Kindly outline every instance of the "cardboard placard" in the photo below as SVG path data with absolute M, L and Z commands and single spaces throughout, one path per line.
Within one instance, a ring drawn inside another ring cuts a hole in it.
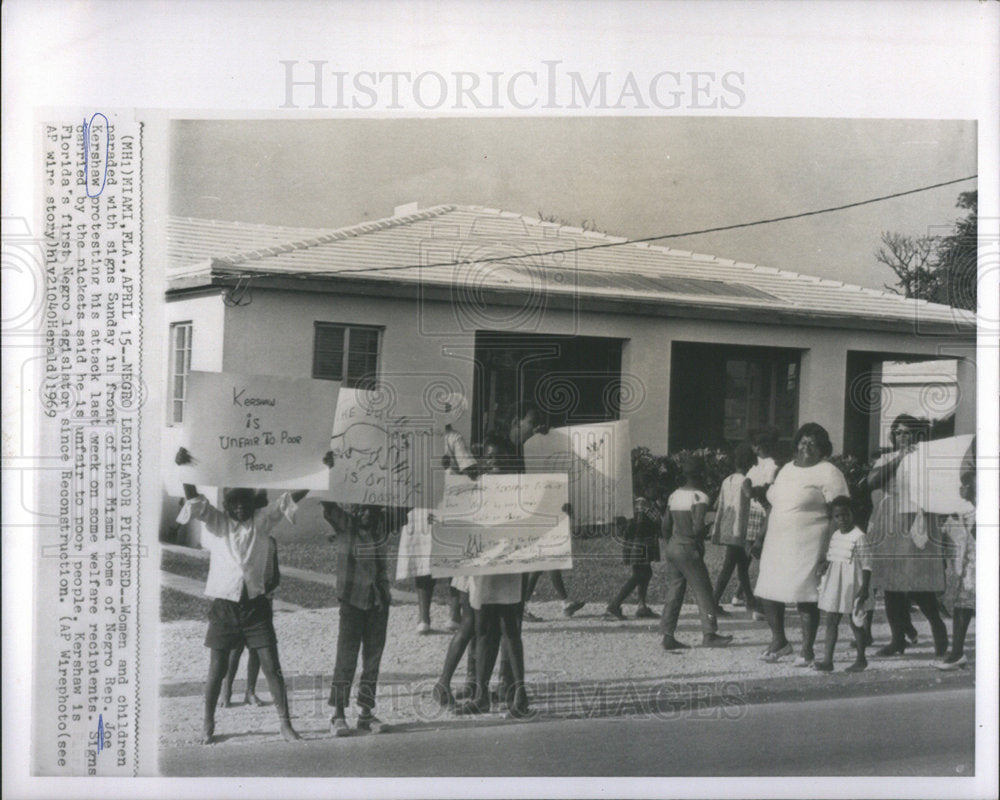
M 572 509 L 572 525 L 579 526 L 613 523 L 617 517 L 631 518 L 633 514 L 632 501 L 631 445 L 627 419 L 614 422 L 556 428 L 545 434 L 536 434 L 524 443 L 525 466 L 528 473 L 543 473 L 562 472 L 568 475 L 569 496 Z
M 192 371 L 186 400 L 185 445 L 196 462 L 175 470 L 184 482 L 206 485 L 282 489 L 321 489 L 327 486 L 327 471 L 321 460 L 329 447 L 329 438 L 340 383 L 321 380 Z
M 515 573 L 572 568 L 570 519 L 563 509 L 568 499 L 568 480 L 565 474 L 518 474 L 484 475 L 473 481 L 463 475 L 446 476 L 443 501 L 435 513 L 431 546 L 431 573 L 434 577 Z

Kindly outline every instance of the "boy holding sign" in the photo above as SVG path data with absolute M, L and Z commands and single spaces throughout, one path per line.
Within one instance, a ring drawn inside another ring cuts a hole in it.
M 207 541 L 211 556 L 205 594 L 213 600 L 209 613 L 209 626 L 204 645 L 211 650 L 208 679 L 206 684 L 202 744 L 213 742 L 215 723 L 215 709 L 229 663 L 230 651 L 244 645 L 256 652 L 271 691 L 279 717 L 281 734 L 287 742 L 301 738 L 291 725 L 286 690 L 280 665 L 270 603 L 265 594 L 265 577 L 269 547 L 269 532 L 283 517 L 293 522 L 298 502 L 307 494 L 307 490 L 284 494 L 265 508 L 257 508 L 257 493 L 251 488 L 224 489 L 224 511 L 217 510 L 191 483 L 183 484 L 186 501 L 177 520 L 183 525 L 193 519 L 200 520 L 211 535 Z M 175 462 L 181 466 L 195 463 L 190 454 L 183 446 L 176 455 Z
M 331 720 L 331 732 L 338 737 L 350 735 L 345 712 L 360 653 L 362 661 L 362 671 L 356 701 L 361 710 L 356 724 L 358 729 L 375 733 L 385 733 L 389 728 L 373 714 L 380 664 L 385 644 L 390 600 L 390 585 L 387 566 L 387 534 L 384 510 L 372 505 L 344 504 L 322 502 L 324 517 L 334 530 L 332 538 L 338 545 L 337 574 L 337 590 L 340 603 L 336 660 L 328 704 L 336 709 Z M 328 467 L 333 468 L 335 457 L 331 451 L 323 458 Z

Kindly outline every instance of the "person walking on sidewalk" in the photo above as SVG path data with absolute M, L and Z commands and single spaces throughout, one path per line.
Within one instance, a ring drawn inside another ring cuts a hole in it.
M 651 563 L 660 560 L 659 536 L 662 525 L 662 515 L 655 501 L 659 490 L 652 478 L 643 483 L 637 478 L 634 489 L 633 518 L 628 520 L 623 546 L 623 562 L 632 569 L 632 574 L 606 608 L 606 618 L 621 620 L 625 619 L 621 606 L 632 592 L 636 590 L 639 605 L 635 616 L 639 619 L 656 619 L 660 617 L 647 606 L 647 590 L 652 577 Z
M 871 553 L 865 533 L 855 524 L 851 500 L 846 496 L 838 496 L 830 504 L 830 513 L 836 529 L 832 535 L 825 558 L 817 569 L 821 577 L 818 606 L 826 615 L 826 632 L 823 658 L 814 662 L 812 669 L 823 672 L 833 671 L 833 654 L 837 641 L 841 617 L 846 614 L 849 618 L 856 645 L 856 659 L 845 671 L 854 673 L 862 671 L 867 667 L 865 652 L 867 643 L 864 625 L 866 613 L 874 606 L 871 596 L 870 584 L 872 563 Z
M 961 484 L 960 495 L 974 506 L 971 510 L 948 518 L 944 527 L 944 533 L 955 546 L 955 569 L 958 580 L 957 595 L 953 604 L 953 632 L 950 652 L 942 659 L 934 664 L 936 668 L 947 671 L 965 668 L 969 664 L 964 649 L 967 631 L 975 612 L 976 514 L 976 499 L 975 443 L 962 466 L 960 477 Z
M 526 405 L 523 410 L 522 415 L 511 424 L 508 435 L 509 444 L 513 454 L 514 470 L 521 473 L 525 472 L 524 454 L 524 443 L 535 434 L 548 434 L 549 425 L 535 405 Z M 554 591 L 561 602 L 563 615 L 568 618 L 584 607 L 585 602 L 571 600 L 565 586 L 561 570 L 555 569 L 548 572 Z M 526 604 L 530 601 L 542 572 L 525 573 L 522 585 L 522 601 L 525 606 L 522 617 L 530 622 L 542 622 L 541 618 L 527 610 Z
M 747 531 L 751 500 L 751 482 L 747 474 L 756 462 L 756 456 L 748 444 L 740 444 L 734 453 L 735 471 L 724 480 L 720 489 L 716 514 L 712 529 L 712 543 L 725 546 L 726 550 L 723 564 L 716 580 L 714 596 L 719 616 L 729 616 L 721 607 L 722 596 L 735 568 L 747 609 L 752 614 L 756 608 L 749 575 L 750 558 L 747 549 Z
M 890 429 L 890 438 L 894 449 L 875 463 L 868 477 L 868 488 L 873 491 L 882 490 L 884 494 L 873 512 L 869 525 L 869 536 L 873 550 L 873 585 L 883 591 L 886 615 L 891 631 L 891 641 L 875 653 L 883 657 L 902 655 L 905 650 L 910 601 L 915 602 L 930 624 L 936 656 L 943 657 L 948 649 L 947 629 L 941 617 L 937 594 L 945 590 L 945 579 L 943 554 L 931 515 L 924 513 L 910 495 L 910 479 L 899 470 L 905 463 L 904 472 L 915 467 L 906 457 L 926 435 L 929 423 L 904 413 L 895 418 Z
M 704 562 L 704 525 L 709 499 L 702 489 L 705 466 L 700 459 L 690 458 L 683 463 L 684 485 L 669 496 L 668 511 L 663 520 L 663 536 L 666 541 L 665 554 L 667 565 L 667 598 L 661 618 L 660 627 L 663 649 L 670 651 L 685 649 L 689 646 L 677 640 L 674 636 L 688 582 L 692 586 L 701 617 L 702 647 L 717 647 L 729 645 L 733 636 L 722 636 L 717 633 L 716 605 L 708 572 Z
M 794 439 L 795 458 L 781 469 L 766 496 L 771 506 L 760 559 L 760 570 L 755 590 L 758 600 L 763 607 L 771 632 L 771 644 L 760 657 L 767 662 L 775 662 L 794 652 L 785 635 L 784 618 L 784 603 L 797 603 L 803 637 L 801 653 L 793 665 L 807 668 L 814 662 L 814 646 L 819 624 L 819 580 L 817 569 L 824 556 L 831 532 L 831 523 L 827 505 L 836 497 L 849 494 L 846 481 L 839 469 L 827 460 L 833 451 L 826 428 L 810 421 L 799 428 Z

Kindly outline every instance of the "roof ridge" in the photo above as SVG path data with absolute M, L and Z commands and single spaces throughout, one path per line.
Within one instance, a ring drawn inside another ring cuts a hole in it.
M 213 263 L 228 265 L 237 265 L 246 261 L 259 259 L 299 250 L 305 250 L 335 241 L 356 237 L 435 217 L 456 209 L 455 205 L 441 204 L 427 209 L 421 209 L 406 215 L 386 217 L 354 224 L 350 226 L 332 229 L 299 229 L 303 230 L 316 230 L 321 235 L 304 240 L 293 241 L 286 244 L 240 252 L 232 255 L 213 258 Z

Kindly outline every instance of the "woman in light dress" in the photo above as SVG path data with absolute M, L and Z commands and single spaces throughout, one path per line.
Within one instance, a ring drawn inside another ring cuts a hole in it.
M 802 630 L 802 647 L 794 666 L 807 667 L 814 662 L 814 647 L 819 621 L 817 568 L 825 555 L 831 532 L 828 504 L 836 497 L 848 494 L 848 486 L 841 471 L 828 461 L 833 449 L 827 431 L 817 423 L 807 423 L 798 430 L 794 439 L 795 458 L 780 470 L 767 494 L 771 508 L 761 554 L 760 571 L 754 593 L 763 609 L 772 633 L 771 643 L 761 656 L 762 660 L 774 662 L 794 652 L 784 633 L 784 603 L 796 603 Z

